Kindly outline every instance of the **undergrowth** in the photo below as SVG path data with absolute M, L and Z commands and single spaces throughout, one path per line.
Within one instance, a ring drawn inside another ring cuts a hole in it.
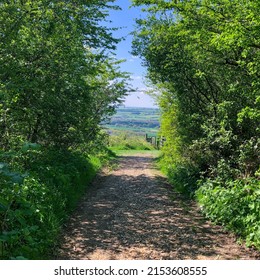
M 218 167 L 218 173 L 211 177 L 208 177 L 193 166 L 176 160 L 169 160 L 165 154 L 159 160 L 159 165 L 163 173 L 166 174 L 174 189 L 178 191 L 188 198 L 196 199 L 204 215 L 213 222 L 221 225 L 228 230 L 235 233 L 239 240 L 245 241 L 247 246 L 253 246 L 260 251 L 260 183 L 259 179 L 252 177 L 241 178 L 235 179 L 231 177 L 229 170 Z
M 163 152 L 158 160 L 158 165 L 162 172 L 162 173 L 166 175 L 169 181 L 174 188 L 176 190 L 184 196 L 184 197 L 189 198 L 193 198 L 195 193 L 195 191 L 198 187 L 197 185 L 197 181 L 200 177 L 199 170 L 193 166 L 187 163 L 176 160 L 169 159 L 165 153 Z
M 249 246 L 253 245 L 260 250 L 260 181 L 252 178 L 252 179 L 247 178 L 243 180 L 238 180 L 226 182 L 225 186 L 217 180 L 208 179 L 199 182 L 200 187 L 196 192 L 196 197 L 206 217 L 217 223 L 222 225 L 227 229 L 232 231 L 237 234 L 241 238 L 246 240 L 246 244 Z
M 109 148 L 116 151 L 117 150 L 155 150 L 155 148 L 143 138 L 145 137 L 132 133 L 125 134 L 127 133 L 122 133 L 118 135 L 111 135 L 109 138 Z
M 79 152 L 56 149 L 46 149 L 35 144 L 24 145 L 19 151 L 4 152 L 0 154 L 0 237 L 0 259 L 47 259 L 57 239 L 60 229 L 62 225 L 85 191 L 88 184 L 93 178 L 103 162 L 107 162 L 112 155 L 104 151 L 97 156 L 87 156 Z

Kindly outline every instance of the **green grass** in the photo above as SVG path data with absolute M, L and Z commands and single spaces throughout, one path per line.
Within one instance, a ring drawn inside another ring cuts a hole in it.
M 149 128 L 140 126 L 136 127 L 132 126 L 124 126 L 120 125 L 118 126 L 110 125 L 106 125 L 106 130 L 107 130 L 112 134 L 118 134 L 122 132 L 130 132 L 135 133 L 140 135 L 151 134 L 151 135 L 155 136 L 157 135 L 159 130 L 154 128 Z
M 109 140 L 109 148 L 115 151 L 118 150 L 155 150 L 155 149 L 151 144 L 146 141 L 144 137 L 133 133 L 125 133 L 127 132 L 116 135 L 110 135 Z
M 143 155 L 147 154 L 151 155 L 155 158 L 156 158 L 160 157 L 161 153 L 160 151 L 156 150 L 115 150 L 111 149 L 116 155 L 117 156 L 129 156 L 139 154 L 145 154 Z

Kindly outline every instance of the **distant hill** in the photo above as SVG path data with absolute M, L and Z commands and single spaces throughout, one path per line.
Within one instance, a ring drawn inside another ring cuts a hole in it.
M 117 109 L 117 113 L 113 116 L 110 123 L 104 126 L 109 130 L 110 133 L 117 133 L 121 131 L 125 131 L 134 132 L 140 134 L 144 134 L 149 133 L 147 134 L 157 135 L 160 125 L 160 113 L 159 109 L 155 108 L 149 108 L 127 107 L 121 107 Z

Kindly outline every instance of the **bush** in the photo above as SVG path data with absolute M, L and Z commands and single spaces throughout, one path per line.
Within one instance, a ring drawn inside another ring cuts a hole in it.
M 246 240 L 247 245 L 253 245 L 260 249 L 260 182 L 255 179 L 251 179 L 231 181 L 226 183 L 226 187 L 223 187 L 222 183 L 217 180 L 208 179 L 205 181 L 200 182 L 200 188 L 197 190 L 196 195 L 198 201 L 203 211 L 207 217 L 219 224 L 224 226 Z
M 53 149 L 46 149 L 30 145 L 23 147 L 19 152 L 6 153 L 2 153 L 0 161 L 6 161 L 0 165 L 0 225 L 1 229 L 0 240 L 0 258 L 4 259 L 17 258 L 38 259 L 47 258 L 50 250 L 56 242 L 61 226 L 66 219 L 68 215 L 74 208 L 78 200 L 86 190 L 87 185 L 94 176 L 101 165 L 100 159 L 96 157 L 87 157 L 77 152 L 68 151 Z M 104 153 L 100 157 L 106 158 L 109 156 Z
M 166 174 L 170 182 L 174 188 L 176 190 L 181 193 L 187 197 L 193 197 L 194 193 L 197 188 L 197 181 L 199 178 L 199 173 L 198 169 L 193 166 L 186 163 L 177 162 L 173 163 L 167 164 L 167 161 L 165 161 L 165 157 L 161 157 L 159 164 L 161 169 L 164 174 Z

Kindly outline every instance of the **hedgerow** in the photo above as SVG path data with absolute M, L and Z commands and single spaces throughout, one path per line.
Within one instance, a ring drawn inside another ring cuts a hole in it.
M 19 259 L 23 258 L 30 259 L 39 259 L 48 258 L 52 252 L 51 250 L 55 245 L 62 226 L 82 195 L 86 190 L 88 184 L 95 175 L 101 164 L 100 158 L 107 159 L 109 156 L 104 151 L 99 157 L 87 156 L 79 152 L 67 151 L 56 149 L 46 149 L 37 145 L 33 145 L 21 148 L 18 152 L 1 153 L 0 176 L 0 227 L 1 231 L 0 238 L 0 259 Z

